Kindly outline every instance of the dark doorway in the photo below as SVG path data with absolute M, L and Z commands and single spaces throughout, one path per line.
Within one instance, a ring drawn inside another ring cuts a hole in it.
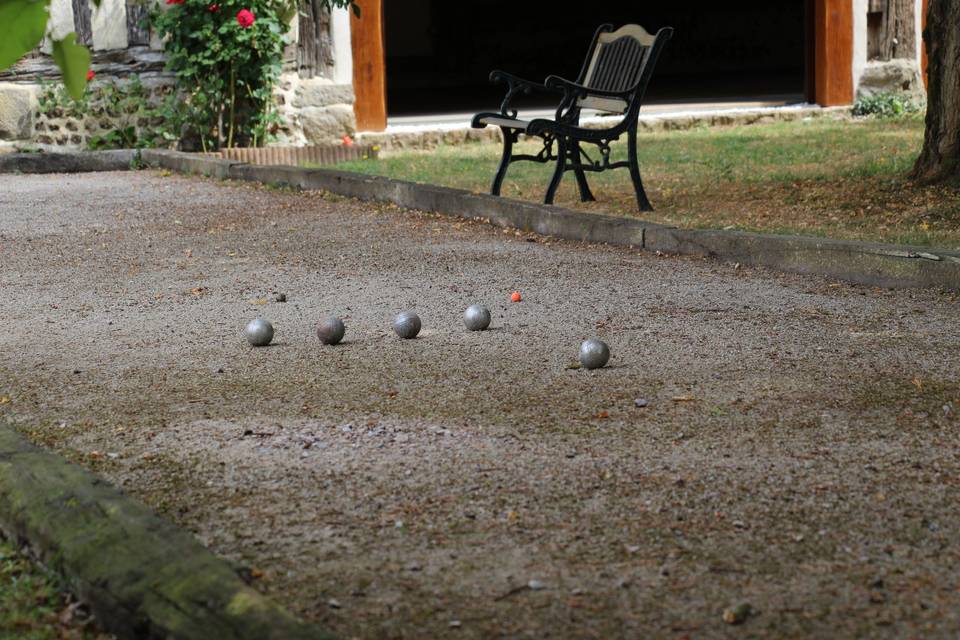
M 489 84 L 488 75 L 492 69 L 502 69 L 536 81 L 551 73 L 575 79 L 595 27 L 606 21 L 615 25 L 639 23 L 652 32 L 663 26 L 674 26 L 675 36 L 663 54 L 648 93 L 647 102 L 705 101 L 738 98 L 802 97 L 804 92 L 805 36 L 804 3 L 797 0 L 748 0 L 732 3 L 698 0 L 654 6 L 648 2 L 607 0 L 581 5 L 565 5 L 560 3 L 489 0 L 480 4 L 434 0 L 384 1 L 387 107 L 389 116 L 478 111 L 498 106 L 501 90 Z M 552 100 L 540 98 L 526 106 L 549 106 Z

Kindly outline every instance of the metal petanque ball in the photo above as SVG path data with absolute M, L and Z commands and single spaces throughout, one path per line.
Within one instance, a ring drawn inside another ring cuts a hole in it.
M 398 336 L 405 339 L 411 339 L 416 337 L 421 329 L 421 321 L 418 315 L 412 311 L 405 311 L 396 316 L 393 323 L 393 329 Z
M 345 332 L 345 326 L 341 319 L 337 317 L 329 317 L 319 322 L 316 331 L 318 339 L 325 345 L 336 345 L 343 339 Z
M 274 328 L 270 322 L 260 318 L 256 318 L 248 323 L 244 332 L 247 340 L 251 345 L 256 347 L 269 345 L 272 340 L 274 335 Z
M 468 307 L 464 313 L 464 322 L 468 330 L 473 331 L 480 331 L 484 330 L 490 325 L 491 319 L 491 315 L 488 309 L 482 305 L 475 304 Z
M 583 342 L 580 347 L 579 359 L 584 368 L 591 369 L 601 368 L 607 364 L 610 354 L 607 344 L 600 340 L 595 338 L 591 338 Z

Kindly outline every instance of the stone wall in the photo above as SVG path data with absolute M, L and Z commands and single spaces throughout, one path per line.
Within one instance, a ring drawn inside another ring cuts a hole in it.
M 291 25 L 282 74 L 275 91 L 277 106 L 283 121 L 278 139 L 270 144 L 301 145 L 339 142 L 344 135 L 353 135 L 355 128 L 352 85 L 335 83 L 331 35 L 322 33 L 317 42 L 301 43 L 298 39 L 317 30 L 303 29 L 301 25 Z M 102 0 L 100 7 L 87 10 L 82 0 L 51 0 L 51 31 L 56 38 L 72 31 L 91 48 L 91 67 L 97 75 L 94 83 L 124 82 L 136 74 L 155 96 L 172 87 L 174 77 L 165 72 L 161 43 L 145 29 L 140 20 L 145 8 L 136 0 Z M 59 82 L 59 72 L 49 55 L 49 43 L 45 42 L 40 48 L 8 70 L 0 71 L 0 148 L 85 148 L 92 137 L 129 124 L 129 119 L 105 113 L 72 114 L 40 109 L 40 100 L 47 86 Z M 304 48 L 309 49 L 312 57 L 331 62 L 303 69 Z M 329 30 L 330 20 L 318 23 Z M 318 55 L 317 47 L 326 48 Z

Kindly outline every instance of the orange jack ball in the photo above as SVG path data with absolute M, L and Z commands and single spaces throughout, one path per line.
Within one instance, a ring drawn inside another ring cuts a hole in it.
M 522 299 L 521 294 L 518 292 L 513 292 L 511 296 L 511 301 L 514 302 L 520 302 Z

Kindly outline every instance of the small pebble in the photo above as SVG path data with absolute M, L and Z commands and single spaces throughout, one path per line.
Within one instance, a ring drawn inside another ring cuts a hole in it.
M 341 604 L 338 600 L 330 598 L 327 602 L 328 606 L 335 609 L 340 609 L 342 605 Z
M 743 603 L 731 608 L 725 609 L 722 616 L 725 623 L 733 625 L 743 624 L 753 612 L 751 605 L 747 603 Z
M 280 303 L 284 303 L 287 302 L 287 297 L 285 293 L 279 293 L 275 295 L 275 301 Z
M 459 620 L 451 620 L 449 623 L 449 627 L 454 628 L 460 628 L 461 626 L 461 621 Z
M 543 582 L 535 579 L 531 579 L 527 584 L 528 588 L 533 591 L 537 591 L 542 590 L 546 588 Z
M 640 408 L 648 406 L 648 400 L 642 398 L 638 398 L 634 400 L 634 403 L 636 407 Z

